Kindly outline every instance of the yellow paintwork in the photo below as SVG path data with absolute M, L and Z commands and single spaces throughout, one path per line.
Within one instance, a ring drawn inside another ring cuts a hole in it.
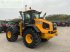
M 10 38 L 11 38 L 11 32 L 9 30 L 7 33 L 7 37 Z
M 19 24 L 20 30 L 20 35 L 22 35 L 23 24 L 22 20 Z
M 49 39 L 55 37 L 53 36 L 57 36 L 57 32 L 53 34 L 45 33 L 41 34 L 41 38 L 45 39 Z
M 56 33 L 52 34 L 49 34 L 48 31 L 53 31 L 53 24 L 47 20 L 41 19 L 35 19 L 35 25 L 41 32 L 41 38 L 48 39 L 49 39 L 57 35 L 57 29 L 56 31 L 55 29 Z M 43 22 L 49 24 L 50 28 L 49 26 L 49 29 L 45 29 L 41 26 L 43 26 Z M 37 22 L 42 22 L 40 23 Z
M 35 20 L 35 24 L 34 24 L 41 32 L 41 38 L 48 39 L 49 39 L 57 35 L 57 33 L 58 35 L 57 30 L 55 30 L 56 32 L 54 34 L 50 34 L 47 32 L 51 31 L 55 31 L 53 30 L 53 25 L 50 21 L 42 19 L 33 19 Z M 43 26 L 43 22 L 49 24 L 50 27 L 48 29 L 44 29 Z M 23 30 L 22 22 L 19 23 L 20 29 L 20 35 L 22 35 L 22 28 Z
M 51 25 L 54 25 L 50 22 L 46 20 L 42 19 L 35 19 L 35 26 L 37 26 L 39 30 L 43 33 L 48 33 L 48 31 L 53 31 L 53 26 Z M 48 29 L 44 29 L 43 26 L 43 22 L 49 24 L 50 28 Z M 42 22 L 42 24 L 38 23 L 36 22 Z
M 32 36 L 31 34 L 27 34 L 25 40 L 26 38 L 26 42 L 30 44 L 31 42 L 32 44 L 32 38 L 31 40 Z

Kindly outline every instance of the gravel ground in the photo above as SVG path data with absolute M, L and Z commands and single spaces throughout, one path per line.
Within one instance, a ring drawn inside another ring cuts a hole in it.
M 58 36 L 55 37 L 49 40 L 48 42 L 42 43 L 36 48 L 34 49 L 32 49 L 25 47 L 24 43 L 23 45 L 22 37 L 19 36 L 18 40 L 15 42 L 8 42 L 6 39 L 6 35 L 5 37 L 6 34 L 5 33 L 1 33 L 0 36 L 0 52 L 70 52 L 70 27 L 58 27 Z

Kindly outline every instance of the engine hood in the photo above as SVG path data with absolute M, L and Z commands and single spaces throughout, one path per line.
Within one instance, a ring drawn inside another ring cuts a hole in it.
M 53 23 L 47 20 L 43 19 L 35 19 L 35 24 L 42 33 L 47 33 L 49 31 L 53 31 Z M 50 25 L 49 26 L 49 28 L 48 29 L 44 29 L 43 27 L 43 23 Z
M 36 22 L 42 22 L 50 24 L 51 24 L 53 23 L 49 21 L 44 19 L 35 19 Z

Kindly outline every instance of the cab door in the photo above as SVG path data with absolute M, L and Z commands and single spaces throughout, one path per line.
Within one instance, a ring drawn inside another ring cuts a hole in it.
M 25 13 L 24 16 L 24 25 L 26 25 L 30 24 L 31 20 L 31 15 L 29 13 Z

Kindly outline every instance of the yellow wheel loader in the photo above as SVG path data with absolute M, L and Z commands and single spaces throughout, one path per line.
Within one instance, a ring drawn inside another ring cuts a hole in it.
M 20 14 L 22 18 L 22 21 L 20 22 L 18 26 L 12 26 L 8 27 L 6 34 L 6 37 L 8 41 L 13 42 L 17 40 L 18 39 L 18 35 L 21 35 L 23 38 L 23 42 L 26 47 L 30 48 L 34 48 L 38 46 L 42 41 L 47 41 L 55 36 L 57 36 L 57 28 L 56 24 L 51 23 L 51 22 L 40 17 L 41 12 L 34 10 L 29 10 L 25 11 L 19 11 Z

